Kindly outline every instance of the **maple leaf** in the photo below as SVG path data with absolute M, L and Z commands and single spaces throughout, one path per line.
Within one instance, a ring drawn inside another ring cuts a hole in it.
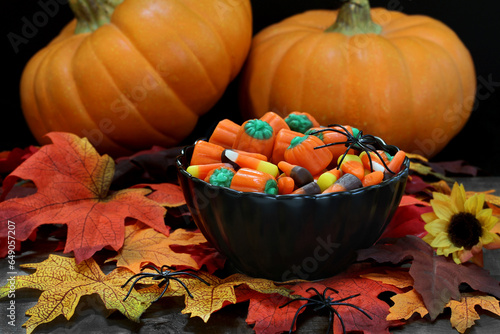
M 160 184 L 138 184 L 131 187 L 132 188 L 149 188 L 153 190 L 152 193 L 148 194 L 148 198 L 157 202 L 163 206 L 171 208 L 181 206 L 186 204 L 185 198 L 182 190 L 180 186 L 176 184 L 168 183 L 162 183 Z
M 168 297 L 185 296 L 185 307 L 182 311 L 183 314 L 190 314 L 191 317 L 200 317 L 204 322 L 208 321 L 212 313 L 219 310 L 225 306 L 230 304 L 234 304 L 243 300 L 238 300 L 237 293 L 238 289 L 242 286 L 264 294 L 279 294 L 285 296 L 290 296 L 290 291 L 287 287 L 278 286 L 272 281 L 264 279 L 250 277 L 243 274 L 234 274 L 226 278 L 222 279 L 210 274 L 201 271 L 194 273 L 209 284 L 208 285 L 197 279 L 189 276 L 183 277 L 177 276 L 185 284 L 186 288 L 173 279 L 169 281 L 169 287 L 163 298 Z M 145 280 L 141 283 L 148 284 L 157 284 L 137 291 L 141 294 L 146 294 L 149 296 L 158 297 L 165 287 L 158 287 L 157 281 L 149 280 Z M 187 294 L 186 287 L 192 295 L 192 298 Z
M 451 310 L 450 322 L 452 327 L 456 328 L 458 332 L 463 333 L 475 324 L 475 321 L 480 319 L 480 316 L 476 309 L 478 306 L 497 315 L 500 315 L 500 307 L 498 299 L 492 296 L 463 293 L 460 300 L 450 300 L 445 307 Z M 423 319 L 428 313 L 423 301 L 421 295 L 413 289 L 405 293 L 396 295 L 390 298 L 395 303 L 390 309 L 390 313 L 387 318 L 388 320 L 409 319 L 417 312 Z
M 24 161 L 37 151 L 39 148 L 35 146 L 30 146 L 24 149 L 19 148 L 15 148 L 10 151 L 6 151 L 0 152 L 0 175 L 4 174 L 8 174 L 11 172 Z
M 317 294 L 309 288 L 315 288 L 320 294 L 328 287 L 338 292 L 327 292 L 327 297 L 337 300 L 348 298 L 345 302 L 350 303 L 362 309 L 370 315 L 371 319 L 355 308 L 344 306 L 333 306 L 343 320 L 346 332 L 352 331 L 370 333 L 389 333 L 388 328 L 400 325 L 402 321 L 387 321 L 386 318 L 389 313 L 389 304 L 378 297 L 383 293 L 402 293 L 401 289 L 391 285 L 378 282 L 360 276 L 365 270 L 355 270 L 326 279 L 312 282 L 308 281 L 300 281 L 293 284 L 285 284 L 284 286 L 292 290 L 292 294 L 288 297 L 296 299 L 285 307 L 279 308 L 290 300 L 279 296 L 271 295 L 267 298 L 254 293 L 250 301 L 247 323 L 255 325 L 254 330 L 259 334 L 273 334 L 296 329 L 291 327 L 295 314 L 307 301 L 301 300 L 301 297 L 312 298 Z M 333 333 L 342 332 L 342 325 L 336 316 L 333 325 Z M 300 315 L 296 321 L 300 322 Z M 312 310 L 317 306 L 311 306 Z M 304 312 L 304 308 L 299 312 Z
M 68 228 L 67 239 L 64 252 L 73 251 L 77 262 L 90 258 L 95 252 L 108 245 L 117 251 L 122 246 L 124 233 L 124 219 L 128 217 L 137 219 L 163 233 L 168 234 L 168 230 L 164 223 L 165 208 L 144 196 L 152 191 L 148 189 L 126 189 L 115 192 L 108 192 L 114 171 L 114 162 L 108 155 L 100 156 L 86 138 L 82 139 L 73 134 L 53 132 L 48 134 L 53 144 L 46 145 L 19 166 L 5 179 L 4 190 L 10 190 L 18 179 L 31 179 L 38 189 L 34 195 L 21 198 L 13 198 L 0 203 L 0 235 L 6 235 L 8 221 L 14 221 L 16 225 L 16 238 L 22 242 L 41 224 L 65 224 Z
M 480 316 L 476 310 L 477 305 L 478 306 L 483 309 L 491 312 L 497 315 L 500 315 L 500 307 L 498 299 L 491 296 L 468 294 L 464 294 L 460 301 L 451 300 L 447 305 L 451 310 L 451 316 L 450 321 L 453 327 L 457 329 L 458 332 L 463 333 L 475 324 L 475 320 L 479 320 Z
M 105 262 L 117 261 L 117 266 L 125 267 L 137 274 L 143 265 L 148 264 L 153 264 L 160 268 L 163 265 L 185 268 L 200 269 L 203 263 L 196 261 L 199 259 L 186 252 L 176 252 L 172 247 L 173 245 L 188 246 L 195 246 L 202 250 L 207 241 L 200 231 L 188 231 L 180 228 L 171 233 L 167 236 L 152 229 L 139 222 L 125 227 L 125 235 L 123 247 L 118 252 L 117 256 L 109 259 Z M 206 261 L 206 259 L 200 259 L 200 261 Z M 216 251 L 212 248 L 213 252 Z
M 411 260 L 409 272 L 414 280 L 413 288 L 421 295 L 432 320 L 442 313 L 445 306 L 451 299 L 460 300 L 461 296 L 459 288 L 462 283 L 468 284 L 472 289 L 490 294 L 500 298 L 500 289 L 499 282 L 484 269 L 472 263 L 457 264 L 450 258 L 436 255 L 431 247 L 420 238 L 413 236 L 407 236 L 393 241 L 387 240 L 372 247 L 358 252 L 358 261 L 372 259 L 380 263 L 387 263 L 400 264 Z
M 16 291 L 22 288 L 29 288 L 43 290 L 37 304 L 25 313 L 31 317 L 24 325 L 28 334 L 41 324 L 50 322 L 60 315 L 69 320 L 73 315 L 81 297 L 85 295 L 98 294 L 108 310 L 118 310 L 130 320 L 138 322 L 141 315 L 150 305 L 153 299 L 147 294 L 142 295 L 133 289 L 126 301 L 124 299 L 128 291 L 121 287 L 132 273 L 124 268 L 119 268 L 106 275 L 101 270 L 96 262 L 92 259 L 85 260 L 77 264 L 74 258 L 52 255 L 47 259 L 40 263 L 20 265 L 24 268 L 31 268 L 36 270 L 34 274 L 15 277 Z M 8 284 L 0 288 L 0 298 L 7 296 L 11 286 Z

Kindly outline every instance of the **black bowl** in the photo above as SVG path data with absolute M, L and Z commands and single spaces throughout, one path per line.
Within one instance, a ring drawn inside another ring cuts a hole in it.
M 176 161 L 179 182 L 194 222 L 206 238 L 239 271 L 250 276 L 278 281 L 285 281 L 293 279 L 317 280 L 330 277 L 343 271 L 355 260 L 357 251 L 372 246 L 379 238 L 388 224 L 399 204 L 405 188 L 409 169 L 409 160 L 405 159 L 404 168 L 396 175 L 377 185 L 349 191 L 319 195 L 269 195 L 261 193 L 242 192 L 212 185 L 187 173 L 194 146 L 188 146 L 183 149 Z

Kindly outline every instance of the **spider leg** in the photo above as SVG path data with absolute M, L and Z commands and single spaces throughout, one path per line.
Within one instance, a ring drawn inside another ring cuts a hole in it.
M 303 297 L 298 297 L 300 298 L 295 298 L 288 301 L 284 304 L 278 307 L 281 308 L 282 308 L 288 305 L 293 302 L 298 301 L 307 301 L 311 303 L 317 303 L 317 301 L 309 298 Z
M 343 298 L 342 299 L 333 301 L 335 303 L 343 302 L 343 301 L 353 298 L 360 296 L 360 294 L 356 294 L 354 295 L 353 295 Z
M 169 279 L 167 279 L 161 283 L 166 282 L 165 287 L 162 292 L 152 303 L 156 302 L 163 297 L 163 296 L 167 290 L 169 286 Z M 160 287 L 160 285 L 157 286 Z
M 146 265 L 141 268 L 141 271 L 143 271 L 143 270 L 148 268 L 153 270 L 157 272 L 159 274 L 161 274 L 161 272 L 158 268 L 153 265 L 149 264 Z
M 316 288 L 312 287 L 309 288 L 305 291 L 308 292 L 311 290 L 313 290 L 318 296 L 322 296 L 321 295 Z
M 126 283 L 121 286 L 121 288 L 124 288 L 133 278 L 138 277 L 137 278 L 132 284 L 127 294 L 124 299 L 124 301 L 128 298 L 133 289 L 135 285 L 139 280 L 151 276 L 148 274 L 143 274 L 139 273 L 139 274 L 134 275 L 128 279 Z
M 169 278 L 176 281 L 183 286 L 187 293 L 190 298 L 194 298 L 193 295 L 192 295 L 187 287 L 184 282 L 183 282 L 179 279 L 175 277 L 170 276 Z
M 371 320 L 373 320 L 371 316 L 365 311 L 361 308 L 355 305 L 348 303 L 335 303 L 331 305 L 340 306 L 347 306 L 352 307 L 356 309 L 362 313 Z
M 210 283 L 209 283 L 200 277 L 192 273 L 186 271 L 189 269 L 185 269 L 187 270 L 172 273 L 170 276 L 179 275 L 187 275 L 195 278 L 199 280 L 209 286 L 210 286 Z
M 289 334 L 291 334 L 294 326 L 298 317 L 299 314 L 302 309 L 312 304 L 308 303 L 306 303 L 298 308 L 296 312 L 292 321 L 292 324 L 289 331 Z M 282 307 L 281 305 L 280 309 Z M 296 298 L 295 300 L 297 300 Z M 283 306 L 285 306 L 284 304 Z
M 343 334 L 347 333 L 346 332 L 345 327 L 345 325 L 342 318 L 337 310 L 336 310 L 332 307 L 330 307 L 331 311 L 337 316 L 341 323 Z M 333 325 L 333 318 L 332 316 L 331 322 Z

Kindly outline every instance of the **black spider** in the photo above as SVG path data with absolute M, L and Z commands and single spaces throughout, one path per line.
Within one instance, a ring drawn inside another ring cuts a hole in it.
M 211 285 L 201 278 L 191 272 L 191 269 L 186 269 L 182 271 L 171 271 L 175 268 L 165 265 L 164 265 L 159 269 L 152 265 L 147 265 L 141 268 L 141 272 L 132 276 L 122 286 L 123 289 L 132 279 L 136 278 L 132 284 L 124 300 L 125 301 L 127 299 L 135 285 L 138 281 L 144 278 L 150 277 L 154 280 L 162 280 L 157 287 L 162 288 L 165 284 L 165 287 L 159 297 L 153 301 L 153 303 L 159 300 L 164 295 L 168 288 L 171 279 L 176 281 L 184 287 L 190 298 L 194 298 L 193 297 L 186 285 L 180 279 L 174 276 L 187 275 L 196 278 L 207 285 Z M 156 272 L 142 272 L 142 271 L 147 268 L 153 269 Z
M 333 300 L 331 296 L 326 297 L 326 292 L 330 290 L 336 293 L 339 292 L 327 286 L 321 295 L 313 286 L 305 291 L 313 290 L 316 294 L 316 299 L 303 297 L 299 297 L 291 300 L 284 304 L 280 306 L 280 308 L 284 307 L 293 302 L 304 300 L 309 302 L 299 307 L 293 319 L 291 327 L 289 333 L 292 333 L 293 328 L 299 313 L 302 309 L 308 306 L 316 305 L 316 307 L 312 310 L 317 311 L 324 308 L 327 308 L 329 312 L 329 325 L 326 333 L 330 333 L 331 328 L 335 314 L 337 316 L 341 323 L 344 334 L 346 333 L 345 326 L 342 318 L 338 312 L 333 306 L 345 306 L 352 307 L 363 313 L 367 317 L 372 321 L 372 317 L 365 311 L 359 307 L 355 305 L 348 303 L 344 303 L 344 301 L 354 298 L 359 296 L 360 294 L 353 295 L 337 300 Z
M 376 149 L 380 149 L 386 152 L 393 154 L 400 150 L 395 146 L 386 144 L 381 138 L 371 135 L 364 135 L 361 130 L 355 135 L 351 134 L 344 125 L 336 124 L 332 124 L 322 129 L 312 131 L 308 134 L 315 135 L 327 131 L 337 132 L 346 136 L 346 141 L 331 143 L 315 147 L 317 149 L 334 145 L 345 145 L 347 148 L 345 152 L 342 156 L 338 166 L 340 166 L 350 149 L 362 150 L 366 152 L 370 163 L 370 169 L 373 170 L 373 164 L 370 152 L 374 152 L 382 162 L 387 171 L 392 174 L 396 172 L 391 171 L 380 154 Z

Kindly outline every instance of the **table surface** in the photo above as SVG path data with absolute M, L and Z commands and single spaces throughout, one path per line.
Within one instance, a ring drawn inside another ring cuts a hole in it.
M 140 323 L 135 323 L 127 319 L 117 311 L 106 317 L 107 312 L 99 298 L 95 295 L 82 297 L 72 318 L 68 321 L 61 316 L 50 323 L 42 325 L 36 328 L 34 333 L 155 333 L 169 334 L 186 333 L 214 333 L 218 334 L 229 333 L 234 334 L 255 333 L 245 321 L 248 304 L 244 303 L 228 306 L 212 315 L 206 324 L 198 317 L 190 318 L 190 314 L 182 314 L 181 311 L 184 307 L 183 298 L 164 298 L 154 304 L 142 315 Z M 26 333 L 26 329 L 20 326 L 29 319 L 24 312 L 35 305 L 41 292 L 36 290 L 24 289 L 15 296 L 16 308 L 16 328 L 7 325 L 6 309 L 9 302 L 8 298 L 0 299 L 0 333 Z M 391 333 L 432 333 L 436 334 L 447 333 L 458 333 L 450 324 L 449 318 L 444 317 L 432 322 L 419 319 L 399 328 L 391 329 Z M 325 333 L 328 326 L 328 317 L 319 316 L 306 310 L 299 318 L 296 333 Z M 455 179 L 459 182 L 463 183 L 467 191 L 481 191 L 494 189 L 500 194 L 500 177 L 469 177 Z M 467 333 L 479 333 L 483 334 L 498 333 L 500 316 L 483 315 Z M 500 250 L 485 252 L 485 268 L 490 271 L 491 275 L 500 281 Z M 29 251 L 16 255 L 16 263 L 36 263 L 47 259 L 50 250 L 43 250 Z M 3 258 L 0 267 L 0 284 L 4 285 L 7 281 L 7 263 Z M 25 271 L 27 275 L 33 271 Z M 21 274 L 24 270 L 18 269 Z

